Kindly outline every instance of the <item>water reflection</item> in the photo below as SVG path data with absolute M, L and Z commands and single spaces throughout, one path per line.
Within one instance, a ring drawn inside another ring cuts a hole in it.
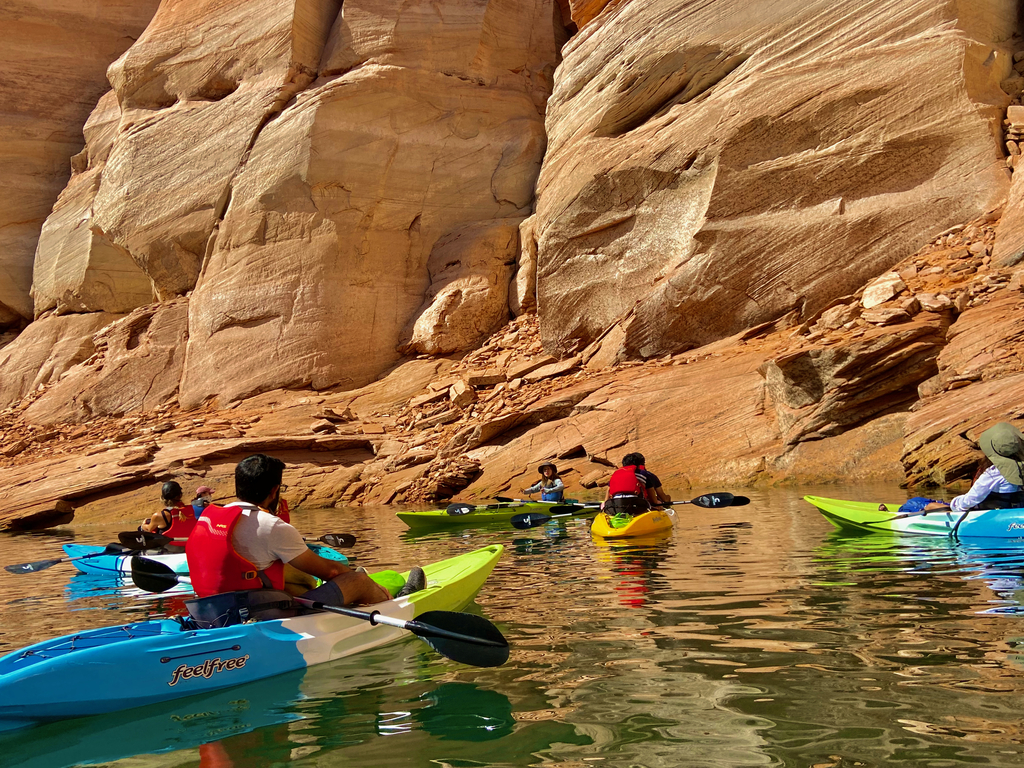
M 669 767 L 805 766 L 1024 766 L 1019 707 L 1024 688 L 1024 628 L 1020 623 L 1024 543 L 840 535 L 800 497 L 805 493 L 866 500 L 899 498 L 898 489 L 860 487 L 748 491 L 749 507 L 681 511 L 672 532 L 658 540 L 602 544 L 591 539 L 588 520 L 569 518 L 523 532 L 500 526 L 409 534 L 389 510 L 326 510 L 300 519 L 303 531 L 349 530 L 360 539 L 354 551 L 366 567 L 405 567 L 493 543 L 507 544 L 506 554 L 478 599 L 481 611 L 500 626 L 512 645 L 512 658 L 504 668 L 477 670 L 445 662 L 411 641 L 297 675 L 161 709 L 67 723 L 17 735 L 0 754 L 55 767 L 98 760 L 126 766 L 295 765 L 321 768 L 440 765 Z M 124 592 L 105 594 L 55 567 L 30 581 L 0 574 L 4 602 L 0 644 L 8 648 L 78 627 L 118 623 L 159 609 Z M 36 559 L 70 535 L 0 538 L 2 562 Z M 75 530 L 85 542 L 105 539 L 105 530 Z M 160 755 L 128 761 L 116 757 L 161 750 Z

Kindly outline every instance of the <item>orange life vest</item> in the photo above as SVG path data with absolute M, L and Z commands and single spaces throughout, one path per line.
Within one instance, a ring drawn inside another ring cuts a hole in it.
M 237 553 L 232 543 L 232 534 L 245 507 L 234 505 L 223 507 L 209 504 L 203 512 L 186 545 L 186 555 L 193 588 L 197 596 L 201 598 L 220 593 L 263 588 L 284 589 L 284 562 L 277 561 L 263 571 Z
M 646 485 L 636 471 L 645 469 L 641 466 L 628 465 L 618 469 L 612 474 L 609 480 L 609 496 L 624 494 L 634 495 L 646 499 Z

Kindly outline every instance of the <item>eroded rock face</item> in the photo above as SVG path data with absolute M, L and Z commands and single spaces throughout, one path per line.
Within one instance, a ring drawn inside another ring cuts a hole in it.
M 67 371 L 92 355 L 95 350 L 93 338 L 95 333 L 120 317 L 109 313 L 92 313 L 66 316 L 48 316 L 33 323 L 12 342 L 0 350 L 0 408 L 14 404 L 43 385 L 55 382 Z
M 548 113 L 549 146 L 537 192 L 538 299 L 546 348 L 564 354 L 581 348 L 623 317 L 620 356 L 650 357 L 694 347 L 790 312 L 812 315 L 836 297 L 851 293 L 945 229 L 996 207 L 1009 188 L 1005 165 L 994 138 L 1009 96 L 998 88 L 1013 64 L 1008 45 L 1018 10 L 1009 0 L 991 0 L 968 7 L 915 0 L 879 4 L 866 0 L 845 3 L 840 17 L 828 0 L 694 4 L 670 0 L 610 4 L 567 45 Z
M 81 127 L 107 86 L 106 67 L 128 48 L 153 16 L 160 0 L 98 0 L 86 3 L 70 3 L 59 0 L 23 0 L 0 9 L 0 121 L 0 186 L 5 190 L 0 209 L 0 326 L 34 317 L 30 291 L 34 253 L 41 226 L 71 171 L 71 157 L 82 148 Z
M 100 102 L 89 121 L 96 126 L 95 135 L 89 135 L 83 173 L 72 181 L 45 227 L 36 256 L 35 312 L 52 308 L 81 311 L 109 308 L 126 311 L 158 299 L 169 300 L 194 288 L 210 238 L 226 207 L 231 183 L 261 127 L 296 92 L 314 79 L 321 52 L 341 2 L 253 0 L 187 0 L 164 4 L 137 43 L 109 68 L 114 94 Z
M 54 386 L 47 391 L 26 410 L 26 418 L 35 423 L 83 423 L 96 415 L 117 416 L 144 410 L 153 410 L 167 401 L 177 392 L 184 360 L 187 331 L 188 299 L 179 300 L 140 308 L 100 331 L 93 339 L 96 353 L 92 358 L 73 368 Z
M 397 360 L 400 343 L 437 350 L 462 347 L 494 327 L 494 312 L 507 312 L 508 234 L 529 214 L 544 143 L 542 114 L 561 40 L 561 27 L 551 0 L 467 2 L 436 4 L 348 0 L 338 18 L 322 57 L 319 79 L 261 131 L 232 190 L 231 203 L 192 300 L 188 356 L 181 396 L 185 406 L 216 397 L 223 403 L 267 388 L 304 386 L 352 388 L 370 382 Z M 461 297 L 438 286 L 431 293 L 431 252 L 439 248 L 435 274 L 445 285 L 465 284 Z M 427 341 L 441 316 L 450 314 L 451 335 Z M 449 266 L 445 255 L 449 249 L 465 268 Z M 255 353 L 262 357 L 259 367 L 243 364 Z M 490 265 L 482 270 L 473 265 L 481 258 Z M 475 230 L 481 237 L 460 237 Z

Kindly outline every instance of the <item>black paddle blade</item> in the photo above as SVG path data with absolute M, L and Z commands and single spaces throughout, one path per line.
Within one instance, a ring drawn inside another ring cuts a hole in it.
M 706 494 L 693 499 L 691 503 L 704 508 L 718 508 L 732 505 L 735 497 L 729 493 L 723 492 L 721 493 Z
M 474 511 L 475 507 L 476 506 L 464 503 L 453 503 L 446 508 L 447 515 L 456 516 L 465 515 Z
M 443 611 L 428 611 L 407 624 L 408 629 L 428 643 L 436 652 L 457 662 L 480 667 L 494 667 L 503 665 L 509 658 L 509 647 L 506 639 L 494 625 L 483 617 L 473 614 Z
M 730 506 L 742 506 L 750 504 L 750 498 L 743 496 L 734 496 Z
M 118 541 L 126 547 L 132 550 L 157 549 L 163 547 L 172 542 L 172 539 L 157 533 L 138 531 L 118 533 Z
M 519 502 L 523 500 L 521 500 L 508 497 L 500 496 L 495 496 L 494 498 L 497 502 L 502 503 L 506 503 Z
M 179 581 L 178 576 L 170 567 L 157 561 L 135 555 L 131 561 L 131 572 L 132 580 L 136 587 L 145 591 L 157 593 L 163 592 L 175 586 Z
M 23 574 L 41 571 L 49 568 L 63 561 L 66 558 L 53 559 L 13 565 L 4 566 L 5 570 L 13 574 Z
M 316 540 L 329 546 L 340 549 L 351 548 L 356 542 L 356 538 L 354 535 L 341 533 L 330 533 L 323 536 Z
M 535 512 L 533 513 L 525 513 L 514 516 L 509 520 L 511 524 L 515 529 L 523 530 L 542 525 L 553 518 L 549 515 Z

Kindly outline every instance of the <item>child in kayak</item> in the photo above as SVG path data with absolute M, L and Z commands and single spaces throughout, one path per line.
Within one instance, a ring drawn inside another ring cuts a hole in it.
M 526 496 L 540 491 L 542 501 L 560 502 L 563 500 L 564 488 L 563 482 L 559 477 L 556 465 L 549 462 L 541 464 L 538 468 L 541 478 L 538 482 L 522 491 Z

